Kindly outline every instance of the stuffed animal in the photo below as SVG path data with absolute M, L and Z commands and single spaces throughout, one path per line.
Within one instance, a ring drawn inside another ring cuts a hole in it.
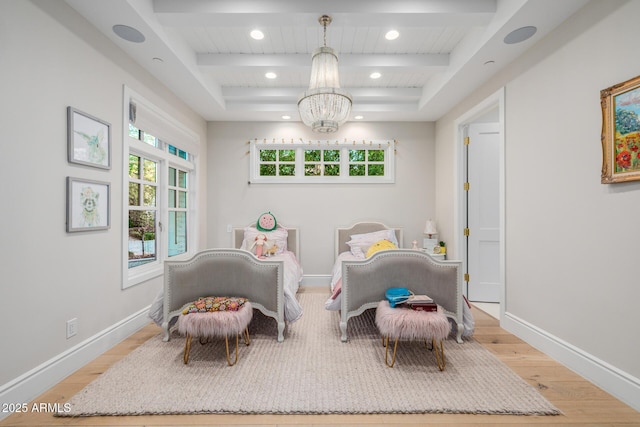
M 263 252 L 265 244 L 266 244 L 267 240 L 267 238 L 265 234 L 258 234 L 255 238 L 252 248 L 252 250 L 254 246 L 256 250 L 256 256 L 259 258 L 264 258 Z
M 267 256 L 275 253 L 277 249 L 277 245 L 269 241 L 268 240 L 265 234 L 260 233 L 256 236 L 252 245 L 250 249 L 251 251 L 255 246 L 255 253 L 257 257 L 263 259 Z
M 278 247 L 276 244 L 273 244 L 273 245 L 264 251 L 264 255 L 268 257 L 274 255 L 276 255 Z
M 275 216 L 269 212 L 261 214 L 256 224 L 256 228 L 260 231 L 266 232 L 275 230 L 277 227 L 277 222 Z

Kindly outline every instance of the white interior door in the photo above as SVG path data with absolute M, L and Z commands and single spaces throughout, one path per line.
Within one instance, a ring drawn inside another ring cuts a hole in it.
M 499 209 L 500 203 L 499 182 L 500 166 L 499 162 L 500 150 L 499 123 L 471 123 L 468 129 L 469 142 L 467 159 L 468 175 L 467 181 L 469 185 L 467 208 L 467 221 L 469 232 L 467 247 L 468 253 L 467 257 L 469 278 L 468 285 L 468 297 L 470 301 L 483 302 L 500 302 L 500 216 Z

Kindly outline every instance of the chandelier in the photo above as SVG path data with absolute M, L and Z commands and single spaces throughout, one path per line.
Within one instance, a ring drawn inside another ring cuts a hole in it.
M 312 65 L 309 89 L 300 96 L 298 102 L 298 107 L 302 122 L 316 132 L 331 133 L 337 131 L 340 125 L 346 122 L 350 113 L 352 102 L 351 95 L 340 88 L 338 70 L 338 58 L 334 49 L 326 46 L 326 29 L 332 20 L 330 16 L 324 15 L 317 19 L 324 28 L 324 46 L 315 50 L 312 57 Z

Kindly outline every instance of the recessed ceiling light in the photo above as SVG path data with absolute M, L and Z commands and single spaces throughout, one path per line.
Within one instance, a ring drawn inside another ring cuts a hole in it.
M 493 60 L 489 60 L 485 62 L 484 65 L 487 66 L 495 64 L 495 61 Z
M 164 62 L 162 58 L 158 57 L 154 57 L 151 59 L 155 62 L 160 63 Z
M 282 115 L 282 119 L 286 120 L 290 120 L 291 118 L 291 116 L 289 115 Z
M 381 73 L 377 72 L 374 72 L 370 74 L 370 78 L 373 79 L 377 79 L 381 77 Z
M 113 25 L 112 29 L 114 33 L 123 39 L 131 42 L 140 43 L 145 41 L 145 36 L 141 32 L 134 28 L 124 25 Z
M 388 40 L 394 40 L 398 38 L 399 36 L 399 32 L 395 30 L 390 30 L 385 34 L 385 38 Z
M 251 31 L 250 35 L 253 39 L 258 40 L 262 40 L 264 37 L 264 33 L 261 31 L 257 29 Z
M 355 118 L 353 119 L 358 120 L 362 120 L 364 117 L 361 115 L 357 115 L 353 117 Z
M 267 79 L 275 79 L 277 77 L 276 73 L 272 72 L 268 72 L 264 74 Z
M 509 33 L 504 39 L 504 43 L 509 44 L 515 44 L 523 42 L 531 37 L 537 32 L 537 28 L 533 26 L 526 26 L 517 29 Z

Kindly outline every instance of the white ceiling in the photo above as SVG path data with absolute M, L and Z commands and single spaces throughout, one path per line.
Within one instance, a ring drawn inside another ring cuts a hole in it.
M 309 86 L 311 53 L 323 44 L 323 30 L 317 19 L 325 13 L 334 20 L 327 29 L 327 45 L 338 51 L 341 86 L 353 95 L 352 117 L 362 115 L 365 121 L 433 121 L 439 118 L 498 71 L 525 51 L 585 4 L 586 0 L 224 0 L 67 0 L 65 1 L 208 121 L 282 121 L 282 114 L 289 114 L 293 121 L 300 121 L 297 111 L 298 96 Z M 533 37 L 521 43 L 507 45 L 503 40 L 512 31 L 525 26 L 535 26 L 537 30 Z M 140 31 L 146 39 L 141 43 L 126 41 L 113 32 L 113 25 L 127 25 Z M 383 37 L 390 28 L 399 31 L 400 37 L 390 42 Z M 248 35 L 255 28 L 263 31 L 265 38 L 257 42 Z M 264 78 L 267 71 L 275 72 L 278 78 L 271 80 Z M 375 70 L 383 75 L 375 80 L 368 77 Z

